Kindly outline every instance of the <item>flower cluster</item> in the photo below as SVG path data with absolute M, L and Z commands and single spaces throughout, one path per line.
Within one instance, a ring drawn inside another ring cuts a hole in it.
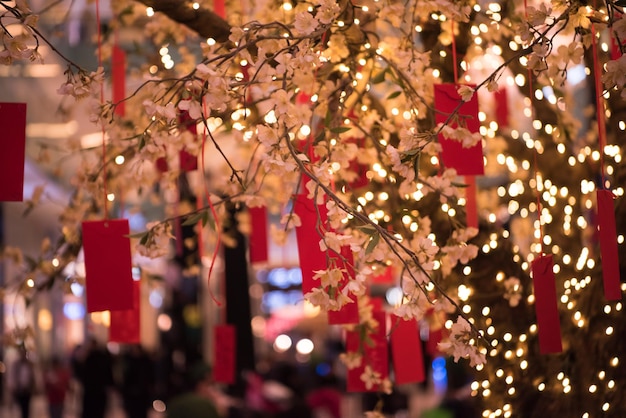
M 485 355 L 469 342 L 473 339 L 473 331 L 469 323 L 465 318 L 458 316 L 456 321 L 452 325 L 449 332 L 448 341 L 439 343 L 438 346 L 441 350 L 453 356 L 455 361 L 457 361 L 461 358 L 469 358 L 471 367 L 478 365 L 484 364 L 486 360 Z

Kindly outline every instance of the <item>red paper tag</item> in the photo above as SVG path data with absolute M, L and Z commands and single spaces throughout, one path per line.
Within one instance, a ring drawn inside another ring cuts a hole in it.
M 493 93 L 496 104 L 496 111 L 495 120 L 499 128 L 505 128 L 509 126 L 509 118 L 508 97 L 506 88 L 502 88 L 497 91 Z
M 213 379 L 217 382 L 228 384 L 233 384 L 236 379 L 236 330 L 234 326 L 229 324 L 219 325 L 214 327 L 214 351 L 213 374 Z
M 354 158 L 356 159 L 350 161 L 349 166 L 350 170 L 356 173 L 356 177 L 355 180 L 349 183 L 350 187 L 354 189 L 359 188 L 365 186 L 369 184 L 369 180 L 367 177 L 368 166 L 358 162 L 358 158 Z M 350 143 L 354 143 L 360 148 L 364 148 L 365 138 L 350 138 L 345 141 Z
M 467 227 L 471 227 L 478 228 L 479 226 L 477 206 L 477 192 L 476 181 L 475 176 L 466 176 L 465 181 L 467 185 L 465 192 L 466 206 L 465 204 L 466 214 L 466 221 Z
M 83 240 L 86 276 L 86 292 L 87 312 L 111 310 L 109 311 L 133 309 L 133 290 L 132 267 L 128 219 L 119 220 L 87 221 L 82 223 Z
M 377 329 L 374 333 L 369 335 L 371 339 L 371 343 L 365 343 L 357 332 L 348 331 L 346 334 L 346 350 L 349 352 L 357 352 L 362 351 L 363 355 L 362 361 L 360 366 L 349 370 L 347 374 L 347 392 L 376 392 L 380 390 L 380 385 L 374 385 L 368 388 L 366 384 L 361 378 L 366 366 L 370 366 L 372 370 L 380 374 L 380 379 L 384 379 L 388 377 L 389 372 L 388 355 L 388 346 L 386 336 L 386 315 L 384 311 L 374 311 L 373 316 L 379 325 Z
M 393 315 L 392 320 L 391 345 L 394 371 L 395 373 L 395 384 L 399 384 L 422 382 L 425 380 L 425 374 L 422 347 L 419 332 L 419 325 L 415 319 L 405 320 L 397 316 Z
M 393 284 L 393 267 L 389 266 L 381 268 L 377 269 L 376 272 L 379 273 L 372 276 L 370 282 L 372 284 Z
M 540 350 L 542 354 L 562 352 L 562 346 L 560 324 L 557 302 L 555 279 L 553 269 L 553 261 L 551 255 L 537 257 L 533 262 L 531 266 L 535 298 L 535 304 Z
M 180 171 L 185 172 L 194 171 L 198 169 L 198 160 L 197 156 L 191 154 L 184 149 L 179 151 L 179 155 Z M 179 120 L 181 127 L 185 127 L 197 140 L 197 130 L 196 121 L 190 117 L 187 111 L 183 111 L 179 116 Z
M 446 334 L 448 330 L 443 327 L 436 329 L 430 329 L 428 339 L 426 343 L 426 352 L 433 358 L 438 356 L 445 355 L 439 348 L 438 344 L 444 340 L 448 336 Z
M 25 151 L 26 129 L 26 115 L 27 107 L 26 103 L 0 103 L 0 146 L 2 150 L 0 153 L 0 185 L 0 201 L 23 201 Z
M 350 294 L 351 302 L 343 305 L 341 309 L 337 311 L 328 310 L 328 321 L 330 325 L 343 324 L 359 324 L 359 317 L 358 302 L 356 297 L 354 294 Z M 349 246 L 343 246 L 341 253 L 345 260 L 337 258 L 340 260 L 337 266 L 346 270 L 339 287 L 343 289 L 347 283 L 355 278 L 355 273 L 353 267 L 353 255 Z
M 117 45 L 113 46 L 111 59 L 112 81 L 112 101 L 116 104 L 115 113 L 120 116 L 124 116 L 125 112 L 125 101 L 123 101 L 126 96 L 126 54 L 124 50 Z
M 613 194 L 608 190 L 597 190 L 598 214 L 598 228 L 600 243 L 602 268 L 603 274 L 604 292 L 606 300 L 618 300 L 622 299 L 617 240 Z
M 267 222 L 267 212 L 265 207 L 255 207 L 249 208 L 249 212 L 251 219 L 251 232 L 249 240 L 249 255 L 251 263 L 260 263 L 268 261 L 268 245 Z
M 169 169 L 168 163 L 166 158 L 164 157 L 159 157 L 156 161 L 155 165 L 158 172 L 163 173 L 167 172 Z
M 213 10 L 215 14 L 216 14 L 223 19 L 227 18 L 226 17 L 225 6 L 225 0 L 214 0 L 213 5 Z
M 478 99 L 476 93 L 468 102 L 464 102 L 456 91 L 460 85 L 450 84 L 435 85 L 435 93 L 436 123 L 442 123 L 446 121 L 451 113 L 461 104 L 458 114 L 458 120 L 472 133 L 479 132 L 480 124 L 478 117 Z M 484 167 L 482 145 L 481 141 L 472 147 L 466 148 L 459 141 L 445 138 L 439 134 L 439 141 L 442 147 L 441 157 L 445 166 L 449 168 L 455 168 L 458 175 L 480 175 L 484 174 Z M 454 127 L 459 125 L 456 123 L 449 123 L 449 126 Z
M 109 341 L 113 342 L 131 344 L 136 344 L 140 343 L 140 295 L 141 281 L 133 281 L 133 308 L 128 310 L 112 311 L 110 313 Z
M 294 199 L 294 213 L 300 217 L 301 225 L 295 228 L 298 247 L 299 260 L 302 273 L 302 293 L 306 294 L 319 285 L 313 278 L 313 271 L 318 270 L 323 270 L 327 268 L 326 254 L 320 249 L 319 244 L 321 237 L 318 231 L 318 224 L 323 225 L 325 224 L 327 213 L 324 206 L 316 206 L 312 200 L 303 195 L 297 195 Z M 318 219 L 318 211 L 321 218 L 322 219 Z
M 610 59 L 612 60 L 616 60 L 620 58 L 622 54 L 621 51 L 620 45 L 617 40 L 615 35 L 612 30 L 610 34 L 611 42 Z M 614 14 L 614 18 L 616 19 L 620 19 L 622 18 L 622 14 L 615 11 Z M 623 38 L 621 41 L 624 42 Z

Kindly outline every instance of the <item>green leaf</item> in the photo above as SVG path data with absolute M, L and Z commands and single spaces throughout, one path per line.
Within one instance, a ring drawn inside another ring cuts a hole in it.
M 421 153 L 418 153 L 415 157 L 413 162 L 413 166 L 416 180 L 419 176 L 420 162 L 420 157 Z
M 202 220 L 206 212 L 203 211 L 192 215 L 188 216 L 182 224 L 184 226 L 191 226 L 196 224 Z
M 207 212 L 205 212 L 205 218 L 203 218 L 203 227 L 207 225 L 209 225 L 210 228 L 214 230 L 216 230 L 216 227 L 214 218 Z
M 392 93 L 387 97 L 388 100 L 393 99 L 397 97 L 402 94 L 402 91 L 396 91 Z
M 334 133 L 338 133 L 339 134 L 344 133 L 350 130 L 351 128 L 349 127 L 345 127 L 341 126 L 339 127 L 331 128 L 330 131 Z
M 380 234 L 376 233 L 372 234 L 371 238 L 366 248 L 366 255 L 367 255 L 371 254 L 380 241 Z
M 324 125 L 327 127 L 329 127 L 331 122 L 332 122 L 333 116 L 333 114 L 329 111 L 328 111 L 325 117 L 324 121 Z
M 150 234 L 151 233 L 145 233 L 141 238 L 139 245 L 145 245 L 148 241 Z
M 355 228 L 366 234 L 371 236 L 372 235 L 378 233 L 378 231 L 374 226 L 367 224 L 365 224 L 357 227 Z
M 371 81 L 372 84 L 378 84 L 383 82 L 384 80 L 385 82 L 385 77 L 387 70 L 387 68 L 376 75 Z

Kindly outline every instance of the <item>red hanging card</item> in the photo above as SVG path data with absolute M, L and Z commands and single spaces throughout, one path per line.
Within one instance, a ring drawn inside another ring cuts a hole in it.
M 559 313 L 558 311 L 555 278 L 553 270 L 553 260 L 551 255 L 543 256 L 534 259 L 531 266 L 535 298 L 535 304 L 540 350 L 541 354 L 558 353 L 562 352 L 562 346 Z
M 443 327 L 436 329 L 430 329 L 428 339 L 426 343 L 426 351 L 430 357 L 435 357 L 445 355 L 439 348 L 438 344 L 447 338 L 448 330 Z
M 370 284 L 382 284 L 384 285 L 393 283 L 393 269 L 390 265 L 385 267 L 379 268 L 376 270 L 376 274 L 371 277 Z
M 327 268 L 326 254 L 320 249 L 319 244 L 321 237 L 318 231 L 318 224 L 323 226 L 326 222 L 326 208 L 323 206 L 316 206 L 312 200 L 303 195 L 297 195 L 294 199 L 294 213 L 300 217 L 301 225 L 295 228 L 298 247 L 298 252 L 302 276 L 302 291 L 304 295 L 309 292 L 314 288 L 319 286 L 319 282 L 313 279 L 314 271 L 319 270 L 323 270 Z M 318 211 L 321 218 L 322 219 L 318 219 Z
M 377 385 L 368 388 L 365 382 L 361 379 L 361 375 L 364 373 L 366 365 L 371 367 L 373 371 L 379 373 L 381 379 L 387 378 L 389 373 L 388 354 L 388 347 L 386 335 L 386 315 L 384 311 L 374 311 L 373 316 L 379 325 L 375 332 L 369 335 L 371 339 L 371 344 L 361 340 L 359 333 L 351 331 L 346 332 L 346 350 L 349 352 L 357 352 L 362 351 L 363 355 L 361 366 L 351 369 L 347 371 L 347 392 L 377 392 L 381 388 Z
M 457 114 L 463 126 L 473 133 L 479 132 L 480 124 L 478 117 L 478 99 L 476 93 L 468 102 L 464 102 L 456 91 L 461 85 L 449 84 L 435 85 L 434 99 L 435 97 L 436 119 L 436 123 L 444 123 L 452 112 L 461 104 Z M 455 168 L 458 175 L 480 175 L 484 174 L 484 168 L 482 146 L 481 140 L 473 147 L 466 148 L 457 140 L 443 138 L 443 135 L 439 135 L 439 141 L 442 147 L 441 157 L 445 166 L 449 168 Z M 455 122 L 450 122 L 448 126 L 455 127 L 459 124 Z
M 88 221 L 82 222 L 83 241 L 86 277 L 86 299 L 88 312 L 124 310 L 133 309 L 133 290 L 132 267 L 128 219 L 119 220 Z
M 597 190 L 598 214 L 598 228 L 600 243 L 601 257 L 605 298 L 608 300 L 618 300 L 622 299 L 617 240 L 613 194 L 608 190 Z
M 466 221 L 467 227 L 471 227 L 478 228 L 479 226 L 477 206 L 477 189 L 475 176 L 466 176 L 465 181 L 467 185 L 465 192 L 466 203 L 465 207 L 466 211 Z
M 26 103 L 0 103 L 0 146 L 2 149 L 0 156 L 0 201 L 23 201 L 25 153 L 26 127 L 26 119 L 27 107 Z
M 621 51 L 620 45 L 615 35 L 611 29 L 610 37 L 611 41 L 610 59 L 612 60 L 616 60 L 620 58 L 622 54 Z M 620 19 L 622 18 L 622 14 L 615 11 L 614 14 L 614 18 L 616 19 Z M 620 41 L 624 41 L 622 38 Z
M 225 0 L 214 0 L 213 5 L 213 10 L 215 14 L 216 14 L 223 19 L 227 18 L 226 17 L 225 6 Z
M 328 310 L 328 323 L 332 325 L 341 324 L 359 324 L 358 300 L 354 294 L 350 294 L 350 298 L 352 302 L 343 305 L 341 309 L 337 311 Z M 349 280 L 354 280 L 355 274 L 353 267 L 353 255 L 349 246 L 343 246 L 341 252 L 344 259 L 338 257 L 338 267 L 346 270 L 340 287 L 342 290 Z
M 198 169 L 198 158 L 184 149 L 179 151 L 179 155 L 180 171 L 185 172 L 194 171 Z M 197 140 L 197 128 L 196 121 L 190 117 L 188 111 L 183 111 L 179 117 L 179 121 L 181 125 L 181 127 L 185 127 Z
M 423 382 L 425 378 L 424 362 L 421 342 L 419 332 L 419 325 L 415 319 L 405 320 L 395 315 L 392 315 L 391 345 L 393 364 L 395 376 L 395 383 L 399 385 L 408 383 Z
M 180 150 L 179 155 L 180 167 L 181 171 L 186 172 L 193 171 L 197 170 L 198 166 L 197 156 L 191 154 L 185 150 Z
M 136 344 L 140 343 L 140 295 L 141 281 L 133 281 L 133 308 L 128 310 L 112 311 L 110 313 L 109 341 L 113 342 L 131 344 Z
M 254 207 L 248 209 L 251 219 L 251 232 L 249 240 L 249 257 L 251 263 L 262 263 L 268 261 L 268 245 L 267 222 L 267 212 L 265 207 Z
M 367 177 L 368 166 L 358 162 L 358 158 L 354 158 L 356 159 L 350 161 L 349 166 L 350 170 L 356 173 L 356 177 L 353 181 L 349 183 L 350 187 L 354 189 L 359 188 L 365 186 L 369 184 L 369 180 Z M 350 143 L 354 143 L 360 148 L 364 148 L 365 138 L 350 138 L 345 141 Z
M 115 115 L 124 116 L 125 112 L 125 101 L 123 101 L 126 96 L 126 54 L 124 50 L 117 45 L 113 45 L 111 60 L 112 84 L 112 100 L 114 104 L 117 104 L 115 108 Z
M 168 163 L 166 158 L 164 157 L 160 157 L 157 159 L 155 164 L 158 172 L 163 173 L 167 172 L 169 169 Z
M 509 112 L 507 91 L 506 88 L 502 88 L 493 93 L 496 104 L 496 111 L 495 120 L 499 128 L 505 128 L 509 126 Z
M 228 384 L 235 384 L 236 370 L 236 331 L 235 326 L 228 324 L 214 326 L 214 342 L 213 379 L 217 382 Z

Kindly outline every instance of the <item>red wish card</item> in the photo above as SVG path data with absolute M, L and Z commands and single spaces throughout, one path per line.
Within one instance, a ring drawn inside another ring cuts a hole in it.
M 141 281 L 133 281 L 133 308 L 128 310 L 110 311 L 109 341 L 113 342 L 129 344 L 136 344 L 140 343 L 140 295 Z
M 213 374 L 213 379 L 217 382 L 228 384 L 235 384 L 236 376 L 236 329 L 233 325 L 227 324 L 214 326 L 214 351 Z
M 27 105 L 24 103 L 0 103 L 0 146 L 2 150 L 0 154 L 0 201 L 23 201 L 24 172 L 25 154 L 26 126 L 26 115 Z
M 351 302 L 343 305 L 341 309 L 336 311 L 328 310 L 328 321 L 330 325 L 341 324 L 359 324 L 359 317 L 358 302 L 356 297 L 354 294 L 350 294 Z M 341 255 L 343 258 L 336 257 L 338 260 L 338 267 L 347 271 L 343 276 L 342 282 L 340 284 L 340 288 L 343 289 L 349 281 L 355 279 L 355 274 L 353 266 L 353 255 L 349 246 L 342 247 Z
M 126 54 L 124 50 L 117 45 L 113 45 L 111 60 L 112 84 L 112 100 L 115 105 L 116 103 L 115 114 L 121 116 L 125 116 L 125 103 L 124 99 L 126 98 Z
M 604 288 L 604 292 L 606 300 L 620 300 L 622 296 L 619 265 L 614 204 L 614 197 L 610 190 L 597 190 L 598 214 L 598 223 Z
M 370 283 L 374 285 L 379 284 L 386 285 L 393 284 L 394 279 L 393 272 L 393 268 L 390 266 L 386 266 L 384 267 L 380 267 L 376 270 L 376 274 L 372 275 Z
M 425 375 L 423 354 L 419 331 L 419 325 L 415 319 L 405 320 L 393 314 L 392 319 L 391 344 L 393 364 L 396 384 L 402 384 L 420 382 L 425 381 Z
M 542 354 L 562 352 L 562 346 L 559 313 L 557 303 L 555 278 L 553 270 L 553 261 L 551 255 L 537 257 L 533 262 L 531 266 L 535 298 L 535 304 L 540 350 Z
M 454 127 L 461 126 L 473 133 L 479 132 L 480 124 L 478 117 L 478 99 L 475 93 L 469 101 L 464 102 L 457 92 L 460 85 L 450 84 L 435 85 L 434 99 L 435 98 L 436 124 L 447 122 L 449 126 Z M 455 168 L 458 175 L 484 175 L 484 168 L 482 146 L 480 140 L 475 146 L 464 148 L 461 142 L 453 139 L 446 139 L 443 135 L 439 135 L 439 141 L 442 147 L 441 157 L 446 168 Z M 449 120 L 450 116 L 458 109 L 457 113 Z
M 132 267 L 128 219 L 118 220 L 88 221 L 82 222 L 83 241 L 86 277 L 87 312 L 125 310 L 133 309 L 133 290 Z
M 497 124 L 499 128 L 505 128 L 509 126 L 509 115 L 508 98 L 508 94 L 506 88 L 502 88 L 497 91 L 493 93 L 496 106 L 496 110 L 495 119 Z
M 319 244 L 321 237 L 318 227 L 325 224 L 327 214 L 325 206 L 315 205 L 312 199 L 308 199 L 306 195 L 297 195 L 294 199 L 294 213 L 300 217 L 301 225 L 295 228 L 298 247 L 299 260 L 302 273 L 302 291 L 304 295 L 320 284 L 313 279 L 314 271 L 327 269 L 327 264 L 326 253 L 320 249 Z
M 198 158 L 184 149 L 179 151 L 179 155 L 180 171 L 185 172 L 194 171 L 198 169 Z M 181 125 L 187 129 L 197 140 L 197 128 L 196 121 L 190 117 L 188 111 L 183 111 L 179 117 L 179 121 Z
M 379 325 L 375 332 L 368 335 L 366 340 L 362 340 L 362 336 L 357 332 L 350 331 L 346 332 L 346 350 L 349 352 L 362 352 L 362 361 L 360 366 L 352 369 L 348 369 L 347 382 L 347 392 L 376 392 L 380 390 L 380 384 L 369 384 L 361 377 L 367 377 L 365 374 L 367 366 L 378 375 L 379 380 L 387 378 L 389 373 L 388 354 L 388 347 L 386 335 L 386 315 L 384 311 L 374 311 L 373 316 Z
M 254 207 L 248 209 L 251 219 L 251 233 L 249 239 L 249 257 L 251 263 L 262 263 L 268 261 L 268 244 L 267 221 L 267 212 L 265 207 Z
M 465 196 L 466 202 L 465 206 L 466 212 L 466 226 L 469 227 L 479 228 L 477 201 L 477 189 L 476 180 L 475 176 L 465 176 L 465 181 L 467 185 L 465 192 Z

